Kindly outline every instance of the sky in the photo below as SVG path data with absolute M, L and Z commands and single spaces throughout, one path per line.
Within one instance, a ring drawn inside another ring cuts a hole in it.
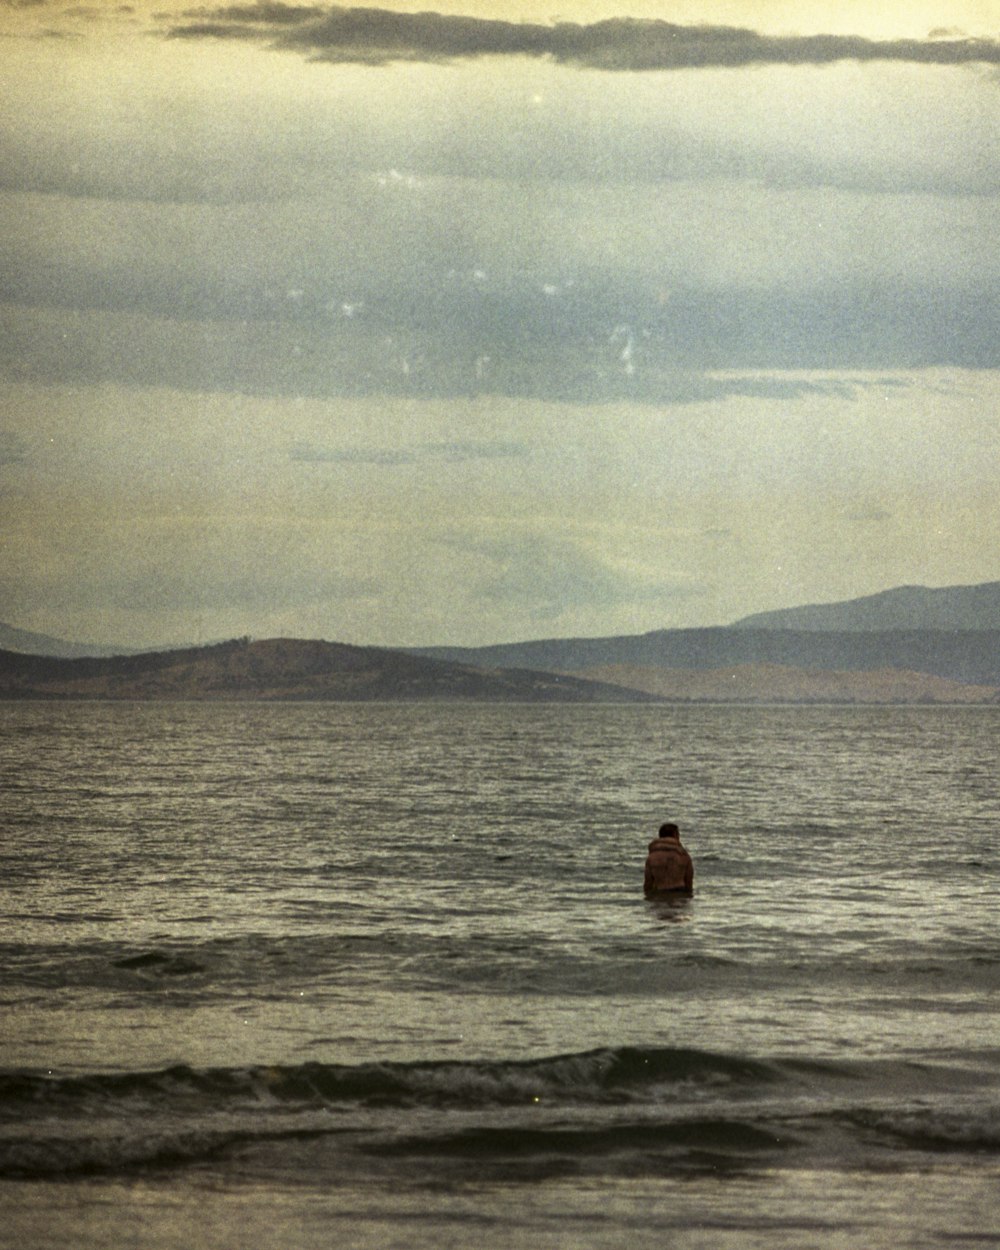
M 384 646 L 463 645 L 726 624 L 752 612 L 856 597 L 903 584 L 948 585 L 1000 580 L 1000 377 L 998 205 L 1000 201 L 1000 1 L 618 0 L 441 0 L 354 9 L 326 4 L 0 1 L 0 621 L 69 639 L 141 647 L 284 635 Z

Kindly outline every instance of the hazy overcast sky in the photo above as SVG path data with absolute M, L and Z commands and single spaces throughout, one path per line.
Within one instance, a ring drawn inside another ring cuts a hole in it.
M 423 0 L 358 10 L 327 5 L 156 3 L 78 7 L 38 0 L 0 0 L 0 621 L 65 637 L 135 646 L 279 633 L 375 644 L 468 644 L 726 623 L 754 611 L 861 595 L 905 583 L 939 585 L 1000 579 L 999 331 L 1000 0 L 915 0 L 904 5 L 767 0 L 568 0 L 563 5 Z

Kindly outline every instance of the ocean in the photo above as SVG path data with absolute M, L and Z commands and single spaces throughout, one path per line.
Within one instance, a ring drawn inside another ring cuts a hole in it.
M 11 702 L 0 704 L 0 855 L 0 1244 L 22 1250 L 247 1250 L 648 1247 L 688 1250 L 911 1249 L 1000 1245 L 1000 940 L 997 922 L 1000 707 L 941 707 Z M 695 897 L 649 901 L 641 893 L 646 845 L 663 819 L 676 821 L 696 864 Z

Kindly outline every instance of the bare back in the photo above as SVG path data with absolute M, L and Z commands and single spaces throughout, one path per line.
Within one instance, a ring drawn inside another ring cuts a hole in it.
M 693 865 L 690 855 L 677 838 L 658 838 L 649 844 L 649 852 L 645 866 L 644 888 L 646 893 L 693 891 Z

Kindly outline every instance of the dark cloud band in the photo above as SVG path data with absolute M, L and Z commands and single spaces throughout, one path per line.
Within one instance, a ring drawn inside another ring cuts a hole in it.
M 197 12 L 198 20 L 172 27 L 170 35 L 180 38 L 238 38 L 270 41 L 277 46 L 305 51 L 322 60 L 379 63 L 397 60 L 431 61 L 490 56 L 544 57 L 563 63 L 615 71 L 742 67 L 758 64 L 819 65 L 845 60 L 898 61 L 948 66 L 971 63 L 1000 64 L 1000 41 L 941 37 L 918 40 L 873 41 L 850 35 L 766 36 L 745 28 L 716 26 L 682 26 L 658 20 L 613 19 L 586 25 L 564 22 L 547 25 L 425 13 L 405 14 L 380 9 L 262 4 L 226 6 Z

